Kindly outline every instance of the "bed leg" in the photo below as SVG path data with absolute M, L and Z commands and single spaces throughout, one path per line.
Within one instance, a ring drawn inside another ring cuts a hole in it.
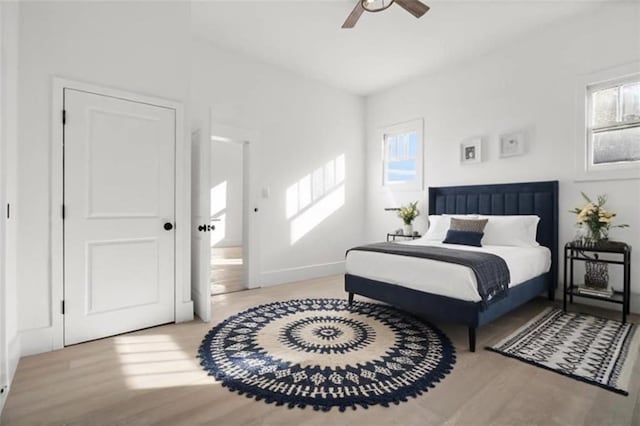
M 353 303 L 354 299 L 354 293 L 350 292 L 349 291 L 348 298 L 348 304 L 350 307 Z
M 470 352 L 475 352 L 476 346 L 476 328 L 474 327 L 469 327 L 468 330 L 469 344 L 469 348 Z
M 551 285 L 550 288 L 548 290 L 548 300 L 553 301 L 555 300 L 555 290 Z

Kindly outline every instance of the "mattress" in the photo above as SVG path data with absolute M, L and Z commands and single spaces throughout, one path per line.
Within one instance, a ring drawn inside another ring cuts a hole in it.
M 480 302 L 481 298 L 477 289 L 477 281 L 474 273 L 469 267 L 434 260 L 382 253 L 358 251 L 350 251 L 346 259 L 346 272 L 349 274 L 397 285 L 421 291 L 466 301 Z M 402 242 L 398 244 L 429 245 L 438 246 L 461 250 L 481 251 L 497 255 L 504 259 L 510 272 L 511 281 L 509 287 L 513 287 L 549 271 L 551 266 L 551 251 L 543 246 L 533 247 L 490 246 L 476 247 L 446 244 L 437 241 L 419 240 Z

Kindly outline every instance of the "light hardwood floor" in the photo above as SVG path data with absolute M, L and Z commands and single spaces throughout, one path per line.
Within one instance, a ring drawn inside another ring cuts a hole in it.
M 639 393 L 640 365 L 636 365 L 630 395 L 626 397 L 481 349 L 499 340 L 550 303 L 540 298 L 478 330 L 478 353 L 467 352 L 466 328 L 449 324 L 437 324 L 452 339 L 457 351 L 457 361 L 452 373 L 427 393 L 406 403 L 386 408 L 377 406 L 341 413 L 335 409 L 327 413 L 273 406 L 229 392 L 201 370 L 195 355 L 203 337 L 212 325 L 198 322 L 164 326 L 78 345 L 54 352 L 22 358 L 2 418 L 2 424 L 36 425 L 41 424 L 99 425 L 105 424 L 142 425 L 150 424 L 283 425 L 440 425 L 535 425 L 640 425 Z M 316 280 L 213 297 L 213 323 L 254 305 L 279 300 L 310 297 L 344 297 L 342 276 Z M 632 316 L 631 321 L 638 322 L 638 316 Z
M 242 247 L 226 247 L 222 248 L 214 247 L 211 250 L 211 294 L 216 295 L 223 294 L 245 290 L 246 286 L 244 275 L 244 267 L 243 262 Z

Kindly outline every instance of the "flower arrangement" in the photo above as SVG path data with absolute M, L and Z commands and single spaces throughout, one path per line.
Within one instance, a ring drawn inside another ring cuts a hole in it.
M 417 207 L 418 201 L 416 201 L 400 208 L 398 212 L 398 216 L 402 219 L 405 225 L 411 225 L 413 221 L 420 213 Z
M 630 226 L 626 224 L 612 226 L 612 221 L 617 216 L 615 212 L 606 210 L 604 206 L 607 200 L 606 195 L 599 195 L 596 202 L 592 201 L 587 195 L 581 192 L 582 197 L 586 200 L 587 204 L 582 207 L 577 207 L 570 211 L 577 215 L 576 222 L 576 226 L 586 230 L 586 235 L 582 235 L 580 239 L 585 243 L 590 244 L 596 244 L 602 241 L 608 240 L 608 233 L 611 227 L 615 227 L 624 228 Z

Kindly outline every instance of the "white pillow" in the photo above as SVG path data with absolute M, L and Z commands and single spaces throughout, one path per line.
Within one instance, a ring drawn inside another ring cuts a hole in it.
M 498 215 L 494 216 L 484 215 L 479 215 L 480 219 L 489 219 L 484 230 L 484 236 L 482 240 L 482 245 L 496 245 L 507 246 L 530 247 L 536 247 L 540 244 L 536 241 L 537 228 L 540 218 L 535 215 L 515 215 L 511 216 L 505 215 Z
M 465 219 L 477 218 L 477 215 L 429 215 L 429 226 L 426 234 L 422 237 L 426 240 L 443 241 L 445 238 L 450 226 L 450 222 L 451 218 L 460 218 Z

